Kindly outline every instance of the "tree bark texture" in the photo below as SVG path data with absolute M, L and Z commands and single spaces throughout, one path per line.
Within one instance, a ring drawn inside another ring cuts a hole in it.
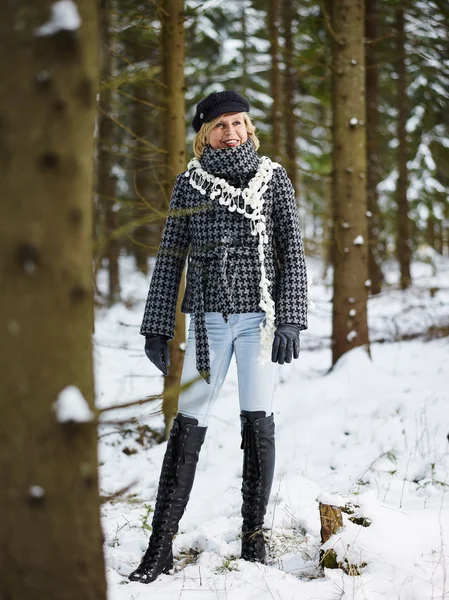
M 271 86 L 272 106 L 271 110 L 272 130 L 272 153 L 274 160 L 280 160 L 281 156 L 281 89 L 279 65 L 279 27 L 280 13 L 279 0 L 269 0 L 269 7 L 267 15 L 268 19 L 268 28 L 270 39 L 271 71 Z
M 377 194 L 377 186 L 381 178 L 380 174 L 379 121 L 379 113 L 378 106 L 379 102 L 378 65 L 374 42 L 378 36 L 376 28 L 378 16 L 377 5 L 377 0 L 366 0 L 365 24 L 366 50 L 366 90 L 367 166 L 367 190 L 368 222 L 368 271 L 371 284 L 370 290 L 373 295 L 380 293 L 383 278 L 380 266 L 380 260 L 378 253 L 380 218 Z
M 91 264 L 92 254 L 92 203 L 93 139 L 98 71 L 97 6 L 90 0 L 77 0 L 80 25 L 68 30 L 50 27 L 52 3 L 48 0 L 26 0 L 5 4 L 0 23 L 0 119 L 2 133 L 0 137 L 0 275 L 1 283 L 0 306 L 0 479 L 1 483 L 0 506 L 0 598 L 12 600 L 104 600 L 106 593 L 99 508 L 95 422 L 63 424 L 56 419 L 54 404 L 66 386 L 77 386 L 92 410 L 94 401 L 91 337 L 93 321 Z
M 342 512 L 340 507 L 324 504 L 320 502 L 319 506 L 321 529 L 321 543 L 324 544 L 335 534 L 342 529 L 343 525 Z M 326 551 L 321 550 L 320 555 L 320 563 L 325 568 L 339 568 L 340 566 L 337 559 L 337 555 L 335 550 L 332 548 Z
M 329 540 L 331 536 L 338 532 L 343 526 L 342 512 L 340 507 L 324 504 L 320 502 L 319 506 L 321 529 L 320 531 L 321 535 L 321 543 L 323 544 Z
M 98 240 L 102 245 L 99 253 L 107 260 L 108 276 L 108 304 L 112 305 L 120 300 L 120 288 L 119 265 L 120 242 L 113 234 L 118 227 L 117 213 L 114 209 L 116 194 L 116 179 L 112 171 L 114 164 L 113 146 L 116 142 L 116 126 L 110 117 L 114 109 L 113 104 L 113 90 L 107 85 L 113 75 L 115 63 L 112 30 L 113 0 L 100 0 L 101 66 L 100 80 L 102 85 L 99 98 L 97 163 L 97 189 L 101 228 Z
M 332 53 L 333 159 L 333 251 L 334 281 L 332 346 L 333 350 L 333 364 L 346 352 L 357 346 L 368 346 L 367 303 L 368 290 L 367 285 L 368 274 L 366 176 L 365 83 L 364 46 L 364 0 L 342 0 L 332 4 L 332 24 L 334 35 Z
M 400 269 L 400 286 L 403 290 L 408 288 L 411 283 L 410 263 L 411 259 L 411 226 L 409 218 L 407 193 L 408 185 L 407 152 L 407 138 L 406 125 L 408 116 L 407 83 L 406 69 L 404 11 L 400 7 L 396 12 L 397 67 L 397 105 L 398 113 L 397 126 L 398 148 L 397 160 L 398 176 L 396 192 L 397 204 L 397 210 L 396 233 L 397 237 L 396 246 L 396 253 Z
M 168 200 L 171 193 L 176 175 L 184 171 L 186 167 L 185 126 L 184 46 L 184 0 L 165 0 L 164 5 L 162 36 L 164 73 L 164 83 L 166 94 L 164 130 L 165 134 L 166 167 L 165 172 L 165 194 Z M 169 373 L 164 382 L 164 396 L 163 409 L 165 420 L 167 437 L 173 419 L 177 412 L 178 394 L 184 357 L 185 333 L 185 316 L 180 310 L 182 293 L 185 283 L 185 276 L 183 275 L 180 286 L 180 292 L 177 305 L 175 336 L 170 344 L 171 362 Z
M 283 0 L 282 9 L 282 17 L 284 37 L 284 46 L 283 50 L 285 67 L 284 78 L 284 92 L 283 109 L 285 133 L 285 166 L 289 177 L 297 194 L 298 194 L 297 168 L 296 165 L 296 130 L 295 103 L 295 90 L 297 81 L 296 70 L 294 64 L 294 51 L 292 26 L 296 13 L 296 2 L 293 0 Z
M 166 15 L 163 20 L 164 72 L 166 122 L 164 124 L 167 177 L 166 185 L 167 191 L 171 192 L 175 177 L 186 169 L 186 155 L 185 138 L 186 134 L 185 121 L 185 95 L 184 72 L 184 2 L 180 0 L 165 0 L 164 6 Z

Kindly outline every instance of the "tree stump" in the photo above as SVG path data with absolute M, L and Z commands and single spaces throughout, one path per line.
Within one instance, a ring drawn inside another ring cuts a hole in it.
M 324 545 L 330 538 L 333 535 L 343 528 L 343 523 L 342 512 L 353 516 L 348 519 L 353 523 L 364 527 L 368 527 L 372 522 L 366 517 L 358 515 L 356 509 L 360 507 L 349 502 L 344 506 L 336 506 L 328 504 L 319 501 L 319 506 L 321 526 L 321 541 Z M 333 569 L 340 568 L 346 573 L 353 576 L 360 575 L 360 570 L 366 566 L 366 562 L 358 565 L 351 564 L 345 557 L 341 563 L 337 557 L 337 553 L 331 548 L 327 550 L 321 550 L 320 555 L 320 563 L 323 568 L 329 568 Z
M 324 544 L 334 534 L 338 532 L 343 526 L 342 512 L 340 507 L 324 504 L 320 502 L 319 506 L 321 526 L 321 543 Z M 320 562 L 324 568 L 339 568 L 336 553 L 333 549 L 328 549 L 330 550 L 320 552 Z

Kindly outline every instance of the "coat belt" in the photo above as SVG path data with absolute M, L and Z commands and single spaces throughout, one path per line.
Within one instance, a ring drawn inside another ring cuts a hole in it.
M 228 259 L 232 257 L 252 257 L 257 256 L 257 248 L 253 246 L 235 244 L 231 245 L 223 244 L 193 249 L 189 258 L 189 262 L 193 267 L 189 276 L 194 278 L 193 284 L 195 292 L 193 296 L 194 304 L 196 356 L 196 366 L 200 376 L 210 383 L 210 359 L 209 344 L 205 320 L 204 299 L 206 282 L 204 280 L 205 266 L 210 263 L 216 263 L 217 270 L 214 274 L 224 292 L 225 304 L 222 313 L 225 320 L 233 312 L 232 299 L 231 300 L 234 284 L 234 273 L 228 273 Z

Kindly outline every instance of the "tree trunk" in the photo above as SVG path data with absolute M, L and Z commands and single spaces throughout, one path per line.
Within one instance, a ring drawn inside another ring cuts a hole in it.
M 268 28 L 270 39 L 271 71 L 271 89 L 272 103 L 271 114 L 272 136 L 272 152 L 274 160 L 280 160 L 281 156 L 281 91 L 279 67 L 279 16 L 279 0 L 269 0 L 269 7 L 267 15 L 268 19 Z
M 297 78 L 294 63 L 294 51 L 292 25 L 296 14 L 296 8 L 294 0 L 284 0 L 282 7 L 282 16 L 284 36 L 285 41 L 283 50 L 285 67 L 284 82 L 284 96 L 283 109 L 285 132 L 285 142 L 286 158 L 285 162 L 287 173 L 297 194 L 299 193 L 297 178 L 296 155 L 296 119 L 294 111 L 295 107 L 295 91 Z
M 378 253 L 380 218 L 377 194 L 377 186 L 380 180 L 379 117 L 378 105 L 379 101 L 377 56 L 375 52 L 375 47 L 372 43 L 377 37 L 376 25 L 378 17 L 377 0 L 366 0 L 365 30 L 366 42 L 366 87 L 367 159 L 367 193 L 368 217 L 368 271 L 371 284 L 370 292 L 374 295 L 380 293 L 383 278 L 380 266 L 380 260 Z
M 435 239 L 434 248 L 438 253 L 442 255 L 443 253 L 443 234 L 442 221 L 439 219 L 435 219 Z
M 114 164 L 113 147 L 116 142 L 116 127 L 110 116 L 113 111 L 113 92 L 107 85 L 113 74 L 115 65 L 113 42 L 111 32 L 113 9 L 113 0 L 101 0 L 100 7 L 100 27 L 102 46 L 102 63 L 100 80 L 103 87 L 100 91 L 99 103 L 100 111 L 98 118 L 97 182 L 98 205 L 100 209 L 102 228 L 99 238 L 100 243 L 104 244 L 100 251 L 101 255 L 107 260 L 108 270 L 108 304 L 112 305 L 120 300 L 119 256 L 120 248 L 119 240 L 112 235 L 118 226 L 117 219 L 117 213 L 114 208 L 116 193 L 116 179 L 112 172 Z
M 242 65 L 241 92 L 244 97 L 247 93 L 251 85 L 250 81 L 249 64 L 250 64 L 249 57 L 248 43 L 247 20 L 247 9 L 248 7 L 246 2 L 242 2 L 241 15 L 242 46 L 242 50 L 241 54 L 242 58 Z
M 104 600 L 106 592 L 99 508 L 95 422 L 89 419 L 88 407 L 93 408 L 94 396 L 91 337 L 93 324 L 91 267 L 93 140 L 97 84 L 97 6 L 90 0 L 78 0 L 72 30 L 54 28 L 49 0 L 24 0 L 4 6 L 0 23 L 1 138 L 0 223 L 0 264 L 1 268 L 0 321 L 0 479 L 0 560 L 1 568 L 0 597 L 12 600 Z M 72 407 L 78 403 L 87 413 L 85 422 L 62 423 L 55 413 L 55 402 L 60 398 Z M 68 392 L 61 394 L 69 385 L 79 389 Z
M 151 229 L 145 222 L 150 212 L 149 205 L 151 201 L 151 191 L 156 188 L 150 171 L 150 161 L 147 156 L 145 144 L 141 140 L 153 138 L 149 124 L 146 106 L 140 102 L 147 102 L 145 89 L 142 89 L 142 84 L 137 84 L 135 88 L 135 98 L 132 119 L 132 132 L 141 139 L 133 140 L 132 195 L 134 197 L 133 218 L 138 223 L 132 233 L 133 241 L 133 251 L 136 268 L 143 274 L 148 275 L 148 262 L 150 255 L 150 244 L 152 240 L 156 245 L 160 240 L 159 227 Z
M 364 35 L 364 0 L 342 0 L 332 4 L 333 30 L 337 39 L 333 39 L 332 58 L 333 153 L 333 254 L 334 276 L 333 319 L 333 364 L 346 352 L 357 346 L 368 346 L 367 303 L 368 290 L 367 285 L 368 266 L 366 205 L 366 165 L 365 100 Z
M 133 252 L 137 269 L 144 274 L 148 274 L 148 263 L 150 256 L 154 255 L 160 242 L 164 219 L 162 215 L 165 206 L 163 187 L 164 183 L 163 162 L 164 164 L 163 152 L 160 147 L 162 120 L 160 105 L 162 93 L 151 80 L 152 69 L 150 63 L 159 64 L 161 59 L 158 49 L 149 44 L 148 36 L 140 25 L 135 24 L 126 33 L 126 50 L 131 61 L 135 66 L 136 73 L 140 75 L 131 88 L 132 103 L 131 107 L 132 157 L 130 166 L 131 176 L 131 194 L 134 200 L 133 219 L 137 224 L 132 233 L 133 243 Z M 157 19 L 156 9 L 151 4 L 146 8 L 150 19 Z
M 322 247 L 323 265 L 322 278 L 326 281 L 329 270 L 333 263 L 333 241 L 334 237 L 333 230 L 333 182 L 332 177 L 322 177 L 320 182 L 321 184 L 323 203 L 323 230 Z M 331 29 L 328 22 L 332 17 L 332 0 L 325 0 L 320 11 L 325 27 L 325 46 L 331 56 L 331 60 L 328 59 L 329 68 L 331 66 L 333 37 Z M 332 107 L 328 107 L 324 103 L 320 103 L 316 108 L 317 120 L 327 125 L 332 122 Z
M 332 264 L 333 246 L 333 227 L 332 216 L 333 212 L 332 193 L 332 182 L 329 177 L 321 177 L 321 190 L 323 202 L 323 212 L 322 219 L 323 229 L 321 254 L 323 258 L 323 266 L 322 277 L 324 281 L 327 278 L 328 272 Z M 331 109 L 324 107 L 320 107 L 320 112 L 322 115 L 322 123 L 329 123 L 328 114 Z
M 436 240 L 435 229 L 436 221 L 433 214 L 430 210 L 427 218 L 426 237 L 426 242 L 432 249 L 436 250 Z
M 407 140 L 406 125 L 408 114 L 408 105 L 406 87 L 405 40 L 404 13 L 403 9 L 397 9 L 396 14 L 397 66 L 397 105 L 398 113 L 397 126 L 398 148 L 397 160 L 398 176 L 396 193 L 397 201 L 397 213 L 396 232 L 397 238 L 396 251 L 400 269 L 400 286 L 403 290 L 408 288 L 411 283 L 410 263 L 411 259 L 411 240 L 410 235 L 411 225 L 409 220 L 407 195 L 408 183 L 407 156 Z
M 166 110 L 164 123 L 166 159 L 165 196 L 169 198 L 176 175 L 184 171 L 186 167 L 185 126 L 184 49 L 184 0 L 165 0 L 164 5 L 162 37 L 163 51 L 164 79 L 166 98 Z M 184 274 L 180 286 L 180 294 L 178 299 L 174 340 L 170 343 L 171 359 L 169 374 L 165 379 L 163 409 L 165 420 L 167 437 L 174 417 L 177 411 L 177 405 L 184 355 L 183 349 L 185 342 L 185 315 L 180 312 L 181 297 L 185 282 Z

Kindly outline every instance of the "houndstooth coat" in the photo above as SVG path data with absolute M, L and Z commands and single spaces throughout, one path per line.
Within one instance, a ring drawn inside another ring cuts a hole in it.
M 187 171 L 177 177 L 171 198 L 169 210 L 151 281 L 140 333 L 144 335 L 151 333 L 165 335 L 171 340 L 174 336 L 176 306 L 182 272 L 188 256 L 187 282 L 181 309 L 183 313 L 196 314 L 196 346 L 198 371 L 209 382 L 209 352 L 204 312 L 221 312 L 225 318 L 232 313 L 263 312 L 260 306 L 260 265 L 257 239 L 250 234 L 250 223 L 241 214 L 229 211 L 227 207 L 191 186 Z M 268 239 L 265 249 L 265 268 L 271 296 L 275 303 L 275 323 L 295 323 L 302 329 L 307 329 L 307 276 L 297 208 L 293 188 L 285 170 L 280 166 L 275 169 L 263 197 L 263 211 Z M 244 188 L 260 166 L 260 161 L 251 139 L 236 148 L 214 150 L 207 145 L 200 160 L 202 169 L 225 180 L 233 186 Z

